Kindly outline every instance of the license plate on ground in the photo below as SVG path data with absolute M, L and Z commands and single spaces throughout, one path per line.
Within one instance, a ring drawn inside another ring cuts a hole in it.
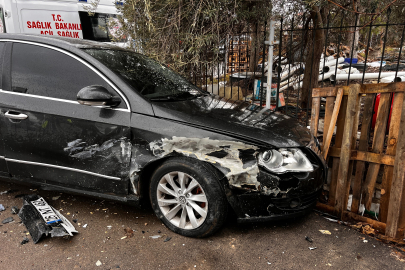
M 41 197 L 39 199 L 32 201 L 31 200 L 32 205 L 36 208 L 44 220 L 48 225 L 55 224 L 62 222 L 61 218 L 59 216 L 47 202 Z

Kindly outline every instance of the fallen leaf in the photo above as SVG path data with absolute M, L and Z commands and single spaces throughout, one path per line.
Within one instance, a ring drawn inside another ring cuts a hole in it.
M 331 235 L 331 232 L 327 230 L 318 230 L 323 234 Z

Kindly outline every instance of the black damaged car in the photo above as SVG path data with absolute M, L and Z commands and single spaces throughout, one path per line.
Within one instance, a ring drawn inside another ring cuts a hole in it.
M 1 34 L 0 39 L 0 82 L 1 86 L 0 95 L 0 176 L 4 179 L 37 185 L 45 189 L 84 194 L 101 198 L 136 204 L 150 201 L 152 208 L 165 225 L 175 232 L 189 237 L 202 237 L 210 235 L 221 227 L 229 211 L 234 211 L 240 222 L 276 220 L 303 215 L 315 205 L 326 176 L 326 165 L 320 154 L 316 139 L 312 137 L 307 129 L 286 116 L 245 102 L 229 100 L 208 93 L 195 86 L 165 66 L 143 55 L 105 44 L 82 40 L 15 34 Z

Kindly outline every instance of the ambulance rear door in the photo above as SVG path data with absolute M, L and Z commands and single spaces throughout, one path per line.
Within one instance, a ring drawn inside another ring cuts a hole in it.
M 17 0 L 17 4 L 20 26 L 23 33 L 39 34 L 44 35 L 59 36 L 77 38 L 83 38 L 82 27 L 79 16 L 78 9 L 77 0 L 51 1 L 47 1 Z

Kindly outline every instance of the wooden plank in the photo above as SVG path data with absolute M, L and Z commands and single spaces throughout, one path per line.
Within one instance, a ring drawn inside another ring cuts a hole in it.
M 393 175 L 392 179 L 392 183 L 391 187 L 389 205 L 387 217 L 387 228 L 386 235 L 390 237 L 396 237 L 397 232 L 400 227 L 400 218 L 401 210 L 403 206 L 403 200 L 405 196 L 404 192 L 405 182 L 405 102 L 403 102 L 401 115 L 400 126 L 398 134 L 398 140 L 396 148 L 396 156 Z
M 390 109 L 390 93 L 382 93 L 380 96 L 380 100 L 378 109 L 377 118 L 374 130 L 374 135 L 372 148 L 372 152 L 379 154 L 383 152 L 384 146 L 385 138 L 387 123 L 388 118 Z M 362 200 L 367 210 L 370 210 L 372 198 L 374 193 L 374 189 L 380 167 L 380 164 L 376 163 L 370 163 L 368 169 L 367 174 L 365 179 L 362 191 Z
M 357 160 L 364 161 L 376 164 L 383 164 L 389 166 L 393 166 L 395 161 L 395 156 L 386 155 L 382 153 L 383 154 L 378 154 L 370 152 L 356 151 L 354 151 L 353 154 L 354 157 L 353 160 Z
M 404 92 L 405 88 L 405 82 L 399 82 L 395 83 L 389 83 L 369 84 L 365 84 L 361 85 L 361 88 L 360 93 L 365 94 L 370 94 L 385 93 L 400 92 Z
M 395 160 L 395 156 L 391 155 L 387 155 L 383 153 L 379 154 L 369 152 L 354 150 L 351 151 L 350 159 L 353 160 L 368 162 L 372 163 L 376 163 L 389 166 L 394 166 Z M 341 148 L 332 147 L 330 150 L 329 155 L 331 157 L 340 157 L 341 149 Z
M 386 153 L 388 155 L 395 155 L 398 138 L 398 134 L 400 125 L 400 121 L 402 104 L 404 97 L 404 93 L 396 93 L 394 97 L 392 108 L 388 139 Z M 384 165 L 384 172 L 381 185 L 381 189 L 380 208 L 379 217 L 382 222 L 386 222 L 389 204 L 390 194 L 394 167 Z
M 356 148 L 357 134 L 359 122 L 360 108 L 360 94 L 358 94 L 355 106 L 356 115 L 355 113 L 352 129 L 353 129 L 352 137 L 351 148 L 354 149 Z M 346 179 L 345 193 L 344 191 L 345 196 L 343 200 L 344 204 L 344 208 L 343 208 L 346 212 L 347 207 L 350 190 L 352 178 L 352 174 L 354 165 L 354 161 L 350 160 L 352 161 L 349 161 L 349 166 L 347 180 Z
M 314 88 L 312 92 L 312 97 L 335 97 L 337 94 L 338 87 L 326 87 L 324 88 Z
M 347 104 L 348 100 L 348 96 L 344 96 L 342 100 L 341 107 L 339 111 L 337 123 L 337 129 L 335 139 L 335 147 L 336 147 L 340 148 L 342 144 L 342 141 L 344 129 L 344 124 L 346 117 Z M 328 201 L 329 205 L 334 206 L 335 204 L 336 192 L 337 178 L 339 167 L 340 155 L 340 151 L 339 153 L 339 157 L 337 157 L 333 158 L 332 162 L 331 175 L 331 180 L 329 188 L 329 197 Z
M 353 213 L 349 211 L 345 211 L 344 214 L 345 216 L 354 220 L 359 221 L 365 223 L 371 224 L 373 228 L 377 230 L 382 233 L 385 233 L 386 229 L 386 224 L 360 215 Z
M 343 95 L 346 95 L 346 97 L 349 93 L 349 86 L 341 86 L 337 87 L 332 87 L 318 88 L 314 88 L 312 92 L 312 97 L 336 97 L 339 88 L 343 88 Z
M 385 93 L 400 92 L 404 92 L 405 90 L 405 82 L 398 82 L 396 83 L 391 83 L 369 84 L 365 84 L 361 85 L 360 93 L 363 94 L 370 94 Z M 312 92 L 312 97 L 321 97 L 336 96 L 339 87 L 326 87 L 324 88 L 314 88 Z M 349 86 L 344 86 L 343 89 L 343 95 L 348 95 L 349 93 Z
M 315 97 L 312 102 L 311 119 L 310 131 L 313 136 L 317 137 L 318 128 L 319 120 L 320 102 L 320 97 Z
M 386 229 L 386 224 L 382 222 L 377 221 L 363 216 L 355 214 L 349 211 L 344 211 L 344 216 L 352 219 L 358 221 L 366 223 L 373 225 L 373 228 L 376 229 L 381 232 L 384 233 Z M 335 209 L 331 206 L 319 202 L 316 204 L 316 208 L 321 211 L 326 213 L 333 214 Z
M 373 94 L 369 94 L 365 96 L 362 124 L 358 150 L 365 153 L 368 149 L 369 132 L 372 120 L 373 114 L 373 107 L 375 95 Z M 359 205 L 360 204 L 361 190 L 363 179 L 365 166 L 365 162 L 361 161 L 357 161 L 355 175 L 353 186 L 351 211 L 354 213 L 358 213 Z M 352 154 L 353 157 L 353 151 Z
M 323 139 L 323 145 L 325 145 L 325 143 L 329 128 L 331 121 L 332 116 L 334 108 L 335 97 L 326 97 L 325 115 L 324 120 Z M 333 131 L 332 134 L 333 136 Z
M 330 123 L 327 136 L 325 141 L 324 142 L 324 147 L 322 153 L 325 160 L 326 160 L 334 130 L 339 112 L 343 95 L 343 89 L 341 88 L 339 88 L 336 98 L 336 101 L 334 107 L 333 112 Z
M 348 195 L 346 193 L 348 177 L 352 173 L 349 171 L 350 167 L 350 157 L 352 148 L 353 134 L 358 132 L 354 132 L 353 127 L 356 121 L 357 116 L 359 112 L 359 95 L 360 85 L 351 85 L 350 87 L 347 107 L 346 114 L 346 120 L 344 124 L 344 133 L 343 135 L 341 151 L 336 190 L 335 207 L 335 213 L 341 218 L 343 217 L 343 213 L 347 204 L 346 198 Z

